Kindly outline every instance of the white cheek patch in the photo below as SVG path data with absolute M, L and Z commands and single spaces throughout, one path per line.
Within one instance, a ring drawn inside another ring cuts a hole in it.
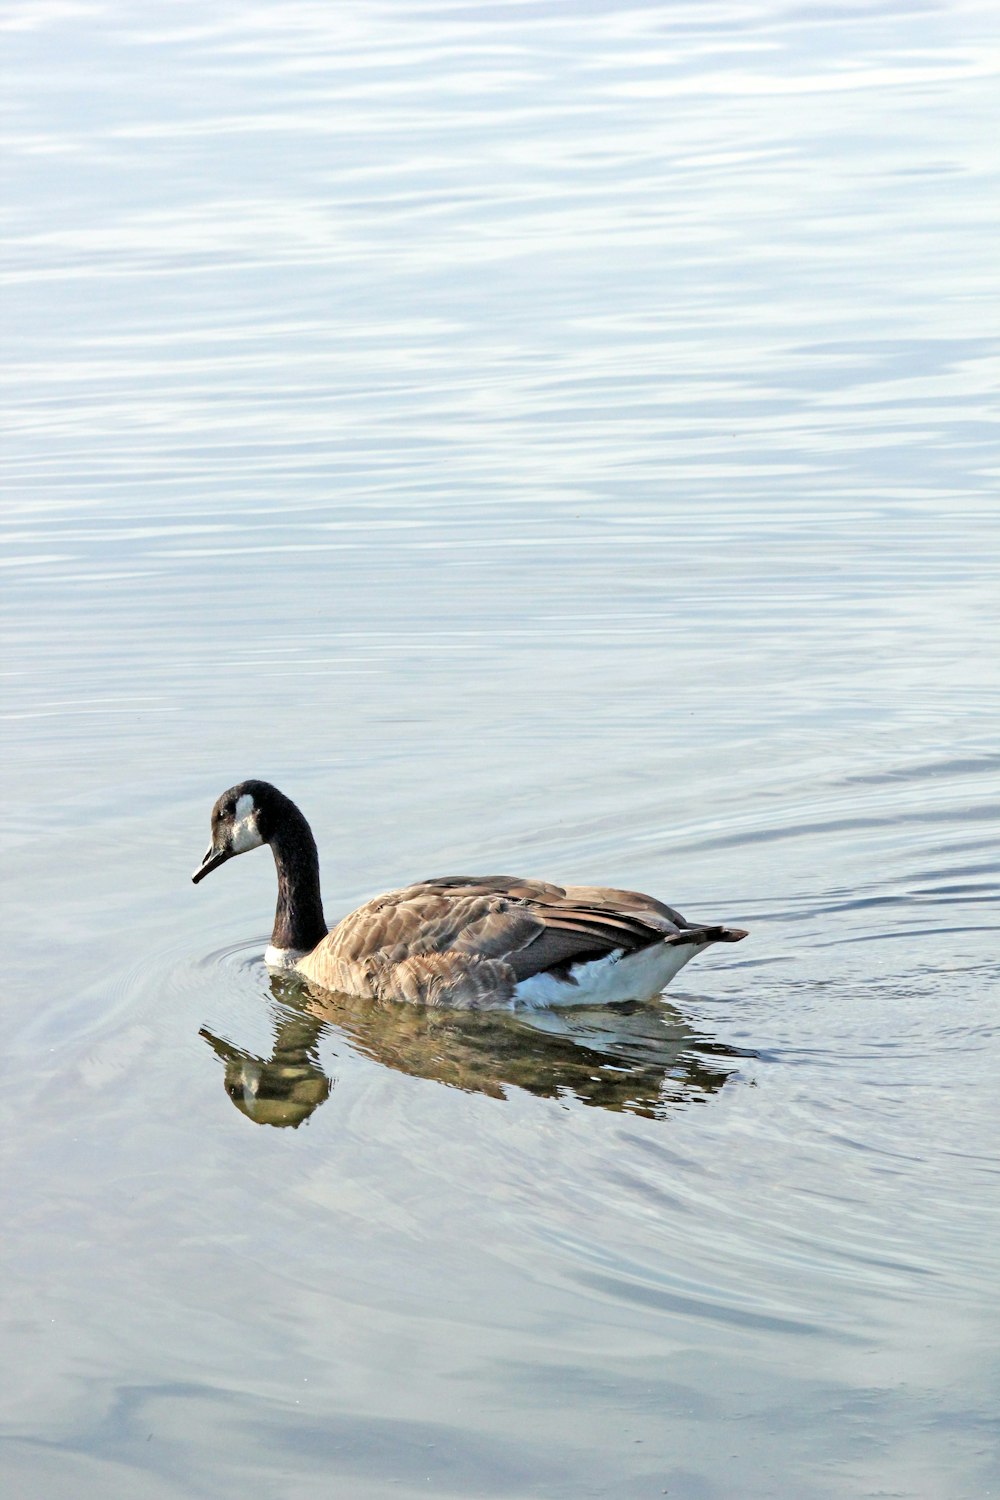
M 256 812 L 252 796 L 244 793 L 236 802 L 235 815 L 231 838 L 231 847 L 234 853 L 239 854 L 260 846 L 263 842 L 257 826 Z

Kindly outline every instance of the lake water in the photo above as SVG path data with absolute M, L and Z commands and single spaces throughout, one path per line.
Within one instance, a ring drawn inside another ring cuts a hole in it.
M 193 1497 L 697 1500 L 977 1500 L 1000 1493 L 1000 1170 L 997 1059 L 1000 1042 L 1000 511 L 997 432 L 1000 40 L 994 7 L 975 4 L 380 4 L 11 4 L 5 10 L 4 404 L 5 838 L 3 1493 L 19 1500 L 189 1500 Z M 216 795 L 246 775 L 270 778 L 301 803 L 319 838 L 330 918 L 378 890 L 429 874 L 501 871 L 634 887 L 752 934 L 691 964 L 661 1002 L 555 1016 L 432 1016 L 332 1002 L 319 1014 L 262 966 L 275 888 L 266 852 L 191 887 Z

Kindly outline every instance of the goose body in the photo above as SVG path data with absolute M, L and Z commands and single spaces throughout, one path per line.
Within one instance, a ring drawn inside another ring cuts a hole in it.
M 587 886 L 562 887 L 541 881 L 508 877 L 447 877 L 427 880 L 375 897 L 327 930 L 321 903 L 318 853 L 309 825 L 297 806 L 269 783 L 250 779 L 231 788 L 218 799 L 211 813 L 212 841 L 192 879 L 195 883 L 230 858 L 266 843 L 272 848 L 278 879 L 278 902 L 266 961 L 271 968 L 291 968 L 319 989 L 374 999 L 459 1008 L 600 1004 L 648 997 L 659 992 L 699 950 L 715 942 L 737 942 L 747 935 L 742 929 L 691 923 L 657 899 L 640 893 Z

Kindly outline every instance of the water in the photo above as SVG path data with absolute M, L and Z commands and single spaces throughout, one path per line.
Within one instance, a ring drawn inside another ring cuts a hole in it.
M 1000 511 L 996 492 L 998 32 L 989 6 L 431 6 L 8 6 L 4 284 L 5 946 L 5 1046 L 4 1493 L 19 1497 L 382 1496 L 975 1500 L 998 1491 L 997 1152 Z M 399 1015 L 334 1000 L 319 1009 L 262 968 L 274 875 L 261 853 L 191 888 L 215 795 L 247 774 L 271 778 L 301 802 L 320 839 L 328 914 L 421 874 L 500 870 L 647 888 L 692 915 L 748 925 L 749 941 L 697 959 L 658 1004 L 530 1018 Z

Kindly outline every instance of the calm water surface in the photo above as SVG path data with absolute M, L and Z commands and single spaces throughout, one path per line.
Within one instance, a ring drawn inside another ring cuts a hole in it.
M 1000 514 L 997 430 L 1000 34 L 989 5 L 506 4 L 12 4 L 5 9 L 7 190 L 3 209 L 6 948 L 2 1431 L 3 1494 L 49 1500 L 382 1497 L 977 1500 L 1000 1492 L 998 814 L 1000 801 Z M 215 795 L 248 774 L 272 779 L 300 801 L 317 830 L 331 918 L 373 891 L 430 873 L 492 870 L 631 885 L 752 933 L 686 968 L 664 1002 L 551 1016 L 445 1017 L 309 999 L 262 968 L 274 874 L 263 853 L 191 888 Z

